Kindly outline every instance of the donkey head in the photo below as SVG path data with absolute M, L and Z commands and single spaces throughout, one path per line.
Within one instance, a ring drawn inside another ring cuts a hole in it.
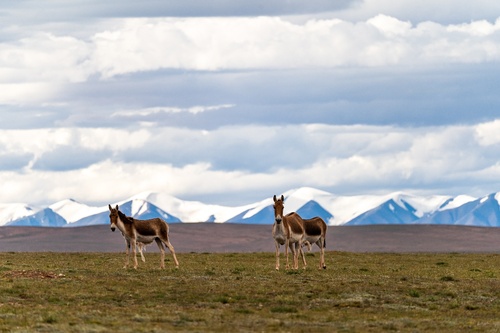
M 110 227 L 113 232 L 115 231 L 118 220 L 118 212 L 119 208 L 117 204 L 115 208 L 110 207 L 112 206 L 110 205 L 108 205 L 110 212 L 110 216 L 109 214 L 110 220 Z
M 282 194 L 281 198 L 277 199 L 276 196 L 276 195 L 273 196 L 274 204 L 273 206 L 274 210 L 274 214 L 276 223 L 279 224 L 281 223 L 283 218 L 284 202 L 284 197 Z

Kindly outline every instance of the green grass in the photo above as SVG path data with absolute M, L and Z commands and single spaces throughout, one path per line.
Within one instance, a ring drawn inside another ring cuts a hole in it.
M 177 331 L 249 332 L 268 331 L 299 332 L 500 332 L 500 254 L 365 254 L 329 252 L 326 254 L 328 270 L 317 270 L 319 257 L 317 253 L 307 255 L 309 269 L 296 271 L 274 271 L 274 253 L 242 254 L 178 254 L 181 268 L 175 269 L 169 255 L 165 270 L 159 270 L 159 253 L 146 253 L 146 263 L 139 262 L 139 270 L 122 269 L 124 253 L 0 253 L 0 332 L 154 332 Z

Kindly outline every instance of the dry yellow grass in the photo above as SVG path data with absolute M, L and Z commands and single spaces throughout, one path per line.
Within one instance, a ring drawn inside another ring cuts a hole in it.
M 274 271 L 274 253 L 243 254 L 239 253 L 223 254 L 197 253 L 179 254 L 180 268 L 175 270 L 171 260 L 166 262 L 167 270 L 159 271 L 159 253 L 146 253 L 146 264 L 141 262 L 137 271 L 123 268 L 124 253 L 0 253 L 0 332 L 163 332 L 167 331 L 230 332 L 280 331 L 287 332 L 379 332 L 383 331 L 420 332 L 500 332 L 500 254 L 403 254 L 327 252 L 327 271 L 315 268 L 319 259 L 318 253 L 307 255 L 309 269 L 296 271 Z

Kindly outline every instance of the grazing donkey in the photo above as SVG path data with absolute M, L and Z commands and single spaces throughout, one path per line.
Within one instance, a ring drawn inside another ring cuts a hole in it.
M 319 247 L 320 251 L 320 259 L 319 268 L 326 269 L 326 265 L 324 257 L 324 253 L 326 245 L 326 239 L 327 225 L 324 220 L 319 217 L 315 217 L 311 219 L 303 219 L 304 227 L 304 231 L 303 244 L 308 246 L 310 252 L 311 248 L 311 244 L 315 244 Z
M 132 247 L 134 258 L 134 268 L 137 269 L 138 263 L 137 264 L 136 249 L 138 243 L 150 244 L 155 240 L 161 252 L 161 259 L 160 268 L 164 268 L 164 264 L 165 252 L 163 244 L 169 249 L 173 257 L 176 266 L 178 269 L 179 264 L 175 254 L 174 248 L 170 243 L 168 237 L 168 224 L 160 218 L 156 218 L 147 220 L 140 220 L 129 217 L 119 211 L 118 204 L 114 209 L 108 204 L 110 212 L 110 227 L 113 232 L 117 227 L 122 233 L 125 238 L 127 246 L 126 251 L 127 256 L 124 268 L 128 267 L 129 262 L 130 248 Z
M 275 221 L 273 225 L 272 234 L 275 241 L 276 253 L 276 270 L 279 270 L 280 265 L 279 261 L 280 251 L 280 246 L 285 244 L 286 268 L 289 269 L 288 252 L 288 246 L 293 253 L 293 268 L 298 270 L 298 255 L 301 253 L 305 265 L 305 260 L 302 248 L 302 241 L 304 233 L 304 227 L 302 218 L 297 213 L 290 213 L 283 217 L 284 203 L 284 195 L 278 200 L 274 194 L 273 198 L 274 202 L 273 208 L 274 208 Z

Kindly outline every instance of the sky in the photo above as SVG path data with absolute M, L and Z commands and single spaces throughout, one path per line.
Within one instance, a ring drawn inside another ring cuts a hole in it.
M 1 2 L 0 7 L 0 203 L 26 203 L 44 206 L 69 198 L 88 204 L 101 205 L 122 200 L 144 191 L 162 192 L 184 199 L 224 205 L 242 205 L 306 185 L 341 195 L 380 194 L 401 191 L 422 195 L 469 195 L 480 197 L 500 190 L 500 1 L 436 0 L 408 1 L 373 0 L 307 1 L 269 0 L 228 1 L 158 0 L 132 1 L 64 0 L 18 0 Z

